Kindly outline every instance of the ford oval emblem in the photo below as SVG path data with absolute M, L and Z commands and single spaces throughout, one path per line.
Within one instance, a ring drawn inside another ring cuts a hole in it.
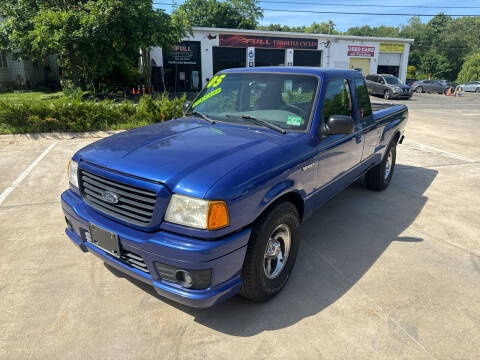
M 103 191 L 101 195 L 102 199 L 106 202 L 114 204 L 118 203 L 119 199 L 118 195 L 110 191 Z

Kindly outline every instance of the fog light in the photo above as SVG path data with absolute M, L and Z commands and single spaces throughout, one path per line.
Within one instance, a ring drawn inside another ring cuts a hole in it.
M 199 290 L 206 289 L 210 286 L 212 271 L 212 269 L 195 270 L 189 269 L 184 269 L 169 265 L 157 262 L 155 262 L 155 266 L 161 279 L 167 282 L 178 284 L 185 288 L 192 290 Z
M 175 275 L 178 283 L 184 287 L 187 288 L 191 288 L 193 285 L 193 280 L 191 276 L 187 271 L 183 270 L 178 270 Z

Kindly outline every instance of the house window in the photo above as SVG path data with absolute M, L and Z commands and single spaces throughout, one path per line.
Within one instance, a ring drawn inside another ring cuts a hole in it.
M 8 68 L 7 55 L 8 54 L 4 51 L 0 51 L 0 68 Z

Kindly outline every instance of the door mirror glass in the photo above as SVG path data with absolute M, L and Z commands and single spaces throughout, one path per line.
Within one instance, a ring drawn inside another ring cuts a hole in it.
M 380 85 L 381 84 L 385 84 L 385 82 L 381 77 L 379 80 Z
M 326 135 L 347 134 L 353 134 L 355 127 L 354 121 L 351 116 L 339 115 L 331 115 L 326 125 Z

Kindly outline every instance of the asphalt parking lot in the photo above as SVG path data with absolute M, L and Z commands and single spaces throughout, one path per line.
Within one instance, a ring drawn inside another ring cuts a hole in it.
M 106 134 L 67 134 L 0 136 L 0 349 L 1 359 L 265 359 L 480 359 L 480 96 L 448 97 L 430 94 L 415 94 L 411 100 L 391 102 L 405 103 L 411 108 L 405 143 L 398 148 L 396 169 L 390 188 L 380 193 L 368 191 L 361 179 L 330 201 L 303 224 L 300 250 L 291 279 L 281 294 L 266 304 L 254 304 L 236 296 L 210 309 L 191 309 L 160 298 L 149 287 L 115 273 L 93 255 L 81 253 L 64 234 L 65 224 L 58 197 L 67 186 L 66 165 L 73 152 Z

